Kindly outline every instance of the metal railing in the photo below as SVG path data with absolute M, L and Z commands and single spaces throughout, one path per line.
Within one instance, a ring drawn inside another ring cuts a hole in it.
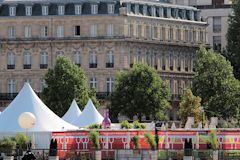
M 190 150 L 192 149 L 184 150 L 170 150 L 172 149 L 164 150 L 143 150 L 145 149 L 137 150 L 124 149 L 120 150 L 109 150 L 105 149 L 99 150 L 86 150 L 78 150 L 73 149 L 69 150 L 58 150 L 58 154 L 61 160 L 62 159 L 80 160 L 85 159 L 95 159 L 97 152 L 101 154 L 101 159 L 110 160 L 125 160 L 129 159 L 133 160 L 142 159 L 147 159 L 149 160 L 154 159 L 157 157 L 158 160 L 181 159 L 185 156 L 190 156 L 194 160 L 212 160 L 217 157 L 218 160 L 239 160 L 240 158 L 240 151 L 238 150 Z M 48 160 L 49 154 L 49 149 L 32 149 L 31 153 L 33 153 L 37 160 Z M 25 151 L 23 152 L 18 151 L 20 150 L 14 150 L 10 152 L 7 153 L 12 153 L 12 155 L 16 160 L 20 160 L 24 155 Z M 1 150 L 0 149 L 0 153 L 7 152 Z M 3 159 L 4 156 L 2 153 L 3 156 L 0 156 L 0 159 Z M 17 154 L 20 153 L 22 154 Z

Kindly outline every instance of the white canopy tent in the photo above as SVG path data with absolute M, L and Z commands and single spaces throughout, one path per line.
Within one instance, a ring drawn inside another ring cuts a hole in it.
M 81 114 L 77 120 L 72 123 L 76 125 L 76 126 L 83 127 L 89 126 L 89 125 L 97 123 L 97 124 L 101 124 L 104 118 L 103 117 L 97 110 L 94 105 L 92 101 L 90 100 L 92 99 L 89 99 L 87 104 Z
M 20 127 L 18 123 L 18 119 L 21 114 L 25 112 L 30 112 L 35 115 L 36 119 L 36 122 L 33 128 L 29 129 L 27 132 L 35 133 L 41 132 L 42 135 L 44 131 L 47 135 L 50 135 L 52 131 L 56 131 L 73 130 L 77 129 L 77 127 L 66 122 L 59 117 L 48 108 L 40 99 L 35 93 L 32 89 L 30 85 L 26 82 L 23 87 L 17 96 L 2 113 L 0 117 L 0 135 L 8 135 L 15 134 L 18 132 L 25 132 L 27 131 Z M 46 144 L 41 144 L 45 141 L 40 139 L 35 141 L 38 146 L 36 147 L 48 147 L 50 143 Z M 35 137 L 39 137 L 36 134 Z
M 75 100 L 73 100 L 70 107 L 67 112 L 66 112 L 62 118 L 63 120 L 74 125 L 74 121 L 76 121 L 79 117 L 81 115 L 81 111 L 78 106 Z

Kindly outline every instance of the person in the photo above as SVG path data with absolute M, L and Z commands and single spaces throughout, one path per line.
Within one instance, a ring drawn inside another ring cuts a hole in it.
M 23 160 L 36 160 L 36 158 L 34 154 L 29 150 L 24 154 L 24 155 L 22 159 Z

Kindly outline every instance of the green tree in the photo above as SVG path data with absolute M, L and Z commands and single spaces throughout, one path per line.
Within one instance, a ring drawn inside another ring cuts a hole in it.
M 180 104 L 180 108 L 178 113 L 181 120 L 182 124 L 185 124 L 187 120 L 187 117 L 194 117 L 195 121 L 196 125 L 197 124 L 202 121 L 203 117 L 202 118 L 201 107 L 201 98 L 197 96 L 194 96 L 191 90 L 189 89 L 187 89 L 184 93 L 181 100 Z
M 65 114 L 69 107 L 69 106 L 74 98 L 78 104 L 81 108 L 81 109 L 86 105 L 89 98 L 89 95 L 90 91 L 88 90 L 87 81 L 84 71 L 80 68 L 72 63 L 68 58 L 61 56 L 57 58 L 56 63 L 53 69 L 49 69 L 45 76 L 46 87 L 44 88 L 42 93 L 42 97 L 44 101 L 52 111 L 54 111 L 57 115 L 62 116 Z M 92 102 L 96 102 L 95 98 Z M 90 97 L 94 99 L 94 96 Z
M 229 25 L 227 35 L 227 50 L 224 54 L 226 57 L 231 63 L 234 69 L 234 74 L 237 79 L 240 79 L 240 0 L 235 0 L 233 3 L 233 14 L 229 16 Z
M 235 79 L 233 73 L 233 69 L 229 61 L 227 61 L 225 57 L 217 53 L 215 53 L 211 50 L 207 50 L 202 47 L 198 52 L 197 57 L 196 64 L 195 62 L 196 68 L 196 72 L 195 76 L 193 80 L 193 93 L 201 97 L 202 99 L 202 104 L 206 113 L 207 117 L 216 116 L 226 119 L 236 116 L 238 112 L 237 112 L 240 105 L 239 96 L 239 90 L 240 88 L 239 81 Z
M 157 73 L 155 69 L 144 64 L 136 64 L 128 71 L 118 73 L 115 83 L 115 88 L 110 98 L 111 102 L 110 108 L 110 112 L 112 117 L 116 117 L 120 113 L 127 116 L 131 118 L 137 114 L 140 121 L 143 114 L 147 116 L 152 116 L 152 118 L 156 118 L 156 113 L 160 112 L 165 113 L 169 108 L 169 104 L 170 94 L 168 86 L 161 79 Z

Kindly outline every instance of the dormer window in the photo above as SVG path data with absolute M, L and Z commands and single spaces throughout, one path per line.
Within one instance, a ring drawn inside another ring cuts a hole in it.
M 155 6 L 152 6 L 151 9 L 151 16 L 155 17 L 156 15 L 156 10 Z
M 25 8 L 25 12 L 26 16 L 31 16 L 32 14 L 32 6 L 26 6 Z
M 93 14 L 97 14 L 98 12 L 98 5 L 96 4 L 92 4 L 91 7 L 91 13 Z
M 114 4 L 108 4 L 108 14 L 113 14 L 114 12 Z
M 135 4 L 135 14 L 139 14 L 139 5 L 137 4 Z
M 79 5 L 75 5 L 75 13 L 76 15 L 80 15 L 82 11 L 82 6 L 78 4 Z
M 15 16 L 16 14 L 16 7 L 14 6 L 10 6 L 9 9 L 9 15 L 11 16 Z
M 42 6 L 42 15 L 48 15 L 48 6 Z
M 65 7 L 64 5 L 59 5 L 58 8 L 58 15 L 64 15 Z
M 143 6 L 143 15 L 146 16 L 147 14 L 147 6 L 145 6 L 147 5 Z

